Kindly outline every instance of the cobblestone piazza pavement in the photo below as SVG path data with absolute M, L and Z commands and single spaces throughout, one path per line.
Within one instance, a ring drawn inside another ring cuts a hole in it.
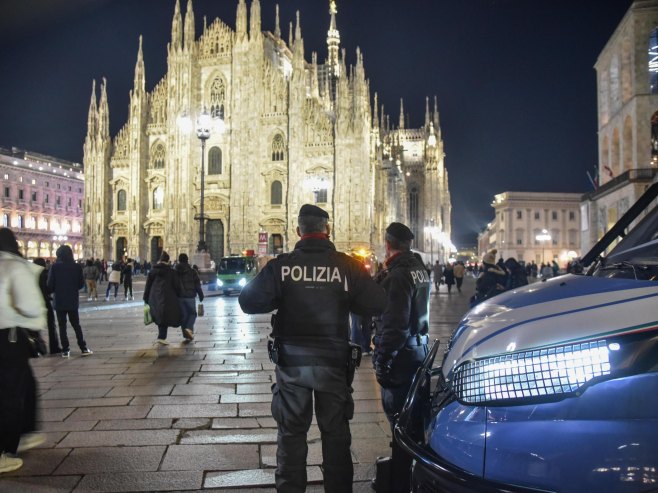
M 101 492 L 230 490 L 244 492 L 273 491 L 277 428 L 270 412 L 271 386 L 274 380 L 274 366 L 267 358 L 266 341 L 269 330 L 270 315 L 248 316 L 241 312 L 236 298 L 208 295 L 205 304 L 205 316 L 197 320 L 195 342 L 184 344 L 179 329 L 169 329 L 169 346 L 155 347 L 156 327 L 142 325 L 143 305 L 141 301 L 88 302 L 82 294 L 81 319 L 85 337 L 94 354 L 84 358 L 73 344 L 70 360 L 53 355 L 31 361 L 39 384 L 41 428 L 48 440 L 40 447 L 21 454 L 25 465 L 16 472 L 0 475 L 1 493 L 95 491 Z M 390 431 L 380 405 L 378 388 L 370 362 L 366 357 L 354 381 L 355 416 L 351 422 L 353 459 L 355 464 L 354 491 L 370 492 L 369 479 L 374 476 L 374 459 L 389 453 Z M 465 309 L 475 281 L 467 279 L 462 293 L 447 294 L 445 286 L 432 295 L 430 336 L 445 343 Z M 320 433 L 314 421 L 309 433 L 308 492 L 322 492 Z M 135 300 L 141 300 L 143 281 L 136 283 Z M 71 343 L 76 339 L 69 328 Z

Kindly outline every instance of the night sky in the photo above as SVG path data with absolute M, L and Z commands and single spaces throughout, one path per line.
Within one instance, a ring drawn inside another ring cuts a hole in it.
M 356 46 L 361 48 L 372 95 L 376 91 L 392 121 L 397 124 L 401 96 L 413 128 L 423 125 L 425 97 L 437 95 L 453 206 L 453 241 L 458 247 L 476 243 L 476 234 L 493 218 L 492 195 L 506 191 L 586 192 L 592 189 L 585 173 L 597 164 L 596 59 L 632 2 L 621 0 L 338 0 L 337 23 L 348 64 L 354 64 Z M 174 0 L 4 0 L 0 22 L 0 147 L 17 147 L 81 163 L 92 80 L 107 77 L 112 138 L 126 121 L 139 37 L 143 33 L 147 91 L 152 89 L 166 72 L 166 45 L 170 38 Z M 326 35 L 329 21 L 328 0 L 279 0 L 282 36 L 287 40 L 288 26 L 299 9 L 307 61 L 316 50 L 320 62 L 326 57 Z M 210 22 L 217 16 L 234 29 L 237 0 L 194 0 L 197 38 L 201 32 L 204 14 Z M 275 0 L 261 0 L 263 30 L 274 30 Z M 187 0 L 181 1 L 184 13 Z

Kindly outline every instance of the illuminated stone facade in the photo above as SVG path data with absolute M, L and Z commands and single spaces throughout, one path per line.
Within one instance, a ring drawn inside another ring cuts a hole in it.
M 428 100 L 423 128 L 405 129 L 402 107 L 399 125 L 394 128 L 378 106 L 376 94 L 372 97 L 361 54 L 357 48 L 356 65 L 347 67 L 339 50 L 340 37 L 336 24 L 336 4 L 329 1 L 328 54 L 321 65 L 315 52 L 307 62 L 299 15 L 286 43 L 280 35 L 278 8 L 273 32 L 262 31 L 260 0 L 252 0 L 249 11 L 245 0 L 238 1 L 235 32 L 219 19 L 204 27 L 198 40 L 195 33 L 193 6 L 189 0 L 184 17 L 176 0 L 168 53 L 168 71 L 151 92 L 145 90 L 145 67 L 140 40 L 128 121 L 112 140 L 109 134 L 109 112 L 105 80 L 100 87 L 100 99 L 92 92 L 84 153 L 85 179 L 85 254 L 113 258 L 121 254 L 153 260 L 164 247 L 171 255 L 196 251 L 201 198 L 201 144 L 194 132 L 186 132 L 183 116 L 198 117 L 202 107 L 225 126 L 223 132 L 213 130 L 206 143 L 204 159 L 204 207 L 206 242 L 213 258 L 250 249 L 270 254 L 290 250 L 294 244 L 297 213 L 303 203 L 314 202 L 329 211 L 336 248 L 345 251 L 368 247 L 382 254 L 383 229 L 392 219 L 409 223 L 417 234 L 417 246 L 421 251 L 430 249 L 429 232 L 450 236 L 450 200 L 436 100 L 431 112 Z
M 0 201 L 2 227 L 9 227 L 16 235 L 21 252 L 27 258 L 43 257 L 49 259 L 54 259 L 57 248 L 62 244 L 70 244 L 77 259 L 82 257 L 82 234 L 83 212 L 82 205 L 84 190 L 84 184 L 81 165 L 52 157 L 20 150 L 15 148 L 11 150 L 0 148 L 0 175 L 2 186 L 2 193 Z
M 587 251 L 630 207 L 644 191 L 658 176 L 658 0 L 637 0 L 631 6 L 599 56 L 595 65 L 597 81 L 599 159 L 598 172 L 599 181 L 597 190 L 587 195 L 581 204 L 582 214 L 587 220 L 583 222 L 583 252 Z

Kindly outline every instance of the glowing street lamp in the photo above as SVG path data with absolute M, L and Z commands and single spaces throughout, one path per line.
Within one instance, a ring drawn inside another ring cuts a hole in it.
M 540 242 L 542 243 L 542 263 L 545 263 L 545 246 L 546 242 L 551 241 L 552 237 L 548 232 L 546 229 L 543 229 L 541 233 L 541 234 L 536 235 L 535 239 Z

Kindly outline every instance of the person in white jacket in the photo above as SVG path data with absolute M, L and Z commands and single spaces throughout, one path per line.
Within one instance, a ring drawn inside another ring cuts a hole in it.
M 26 260 L 20 255 L 14 234 L 7 228 L 0 228 L 0 315 L 0 395 L 0 473 L 16 470 L 22 466 L 23 460 L 14 456 L 19 452 L 39 445 L 45 441 L 44 436 L 35 432 L 36 426 L 36 383 L 29 362 L 29 354 L 27 338 L 24 331 L 19 328 L 40 329 L 46 327 L 46 309 L 38 283 L 38 276 L 42 268 Z

